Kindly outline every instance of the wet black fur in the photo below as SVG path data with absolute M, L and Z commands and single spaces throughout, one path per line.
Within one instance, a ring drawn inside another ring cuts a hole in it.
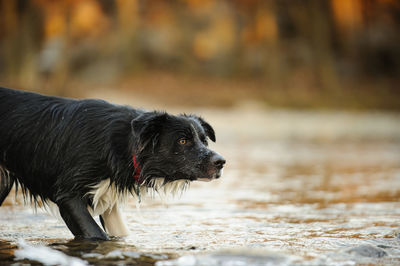
M 99 228 L 86 209 L 91 205 L 91 198 L 87 195 L 91 188 L 103 180 L 110 178 L 119 191 L 134 193 L 139 185 L 147 185 L 152 178 L 164 177 L 167 182 L 179 179 L 194 180 L 199 177 L 218 177 L 224 162 L 222 157 L 207 148 L 206 136 L 215 142 L 215 133 L 211 126 L 198 116 L 175 116 L 162 112 L 148 112 L 125 106 L 116 105 L 100 100 L 86 99 L 82 100 L 45 96 L 39 94 L 8 89 L 0 87 L 0 206 L 15 183 L 19 185 L 26 196 L 31 197 L 32 202 L 51 200 L 58 205 L 62 217 L 73 234 L 77 237 L 96 239 L 108 239 L 107 235 Z M 141 169 L 139 183 L 133 177 L 135 171 L 132 160 L 134 153 Z M 187 145 L 176 144 L 182 138 L 187 139 Z

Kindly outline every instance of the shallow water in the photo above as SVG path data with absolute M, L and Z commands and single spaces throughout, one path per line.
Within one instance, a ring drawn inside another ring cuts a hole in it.
M 13 254 L 20 238 L 35 246 L 47 246 L 92 264 L 122 265 L 126 264 L 157 265 L 338 265 L 370 264 L 387 265 L 400 264 L 400 243 L 399 232 L 400 210 L 400 116 L 395 114 L 373 113 L 366 114 L 337 112 L 301 112 L 278 110 L 265 110 L 254 107 L 245 106 L 232 110 L 194 110 L 208 119 L 217 131 L 217 144 L 211 144 L 213 148 L 225 156 L 227 160 L 225 172 L 221 179 L 208 183 L 194 183 L 181 197 L 162 199 L 158 196 L 144 199 L 139 208 L 133 198 L 127 205 L 124 211 L 131 234 L 128 238 L 99 243 L 71 241 L 72 236 L 63 224 L 40 209 L 35 213 L 11 195 L 0 211 L 0 260 L 4 264 L 33 262 L 28 260 L 15 260 Z

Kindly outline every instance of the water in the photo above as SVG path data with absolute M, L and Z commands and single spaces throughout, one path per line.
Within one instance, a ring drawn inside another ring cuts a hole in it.
M 232 265 L 347 265 L 362 264 L 393 265 L 400 264 L 400 240 L 399 235 L 400 207 L 400 116 L 396 114 L 375 113 L 313 112 L 301 112 L 278 110 L 263 110 L 252 105 L 239 107 L 233 110 L 194 110 L 208 119 L 217 131 L 217 143 L 211 146 L 226 157 L 227 163 L 224 175 L 221 179 L 210 183 L 195 182 L 181 197 L 162 199 L 158 196 L 145 199 L 139 207 L 133 198 L 127 205 L 124 211 L 131 234 L 128 238 L 99 243 L 71 241 L 72 236 L 63 224 L 40 209 L 35 213 L 13 197 L 9 197 L 5 205 L 0 208 L 0 260 L 5 264 L 16 263 L 13 253 L 17 248 L 19 239 L 25 239 L 28 245 L 48 247 L 91 264 L 130 265 Z M 27 258 L 16 262 L 33 262 Z

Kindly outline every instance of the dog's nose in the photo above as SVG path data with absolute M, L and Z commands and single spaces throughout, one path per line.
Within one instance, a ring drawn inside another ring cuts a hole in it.
M 212 164 L 216 166 L 218 169 L 222 169 L 224 165 L 226 162 L 226 160 L 220 155 L 219 154 L 215 154 L 211 159 Z

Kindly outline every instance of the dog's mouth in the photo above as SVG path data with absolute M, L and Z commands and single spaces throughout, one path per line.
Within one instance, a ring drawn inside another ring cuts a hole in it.
M 209 182 L 213 180 L 213 178 L 197 178 L 196 181 L 207 182 Z
M 209 182 L 215 179 L 219 179 L 222 175 L 223 171 L 223 169 L 218 169 L 220 170 L 214 171 L 209 175 L 211 176 L 205 177 L 201 177 L 194 180 L 196 181 Z
M 149 183 L 154 182 L 151 180 L 156 179 L 161 179 L 165 182 L 163 183 L 168 183 L 176 181 L 185 181 L 189 182 L 196 181 L 209 182 L 213 180 L 218 179 L 222 176 L 223 172 L 223 167 L 220 168 L 216 168 L 212 167 L 206 171 L 199 171 L 197 174 L 195 173 L 186 174 L 182 173 L 177 174 L 177 173 L 169 175 L 164 178 L 161 178 L 162 175 L 151 177 L 153 178 L 149 178 L 144 182 L 147 187 Z

